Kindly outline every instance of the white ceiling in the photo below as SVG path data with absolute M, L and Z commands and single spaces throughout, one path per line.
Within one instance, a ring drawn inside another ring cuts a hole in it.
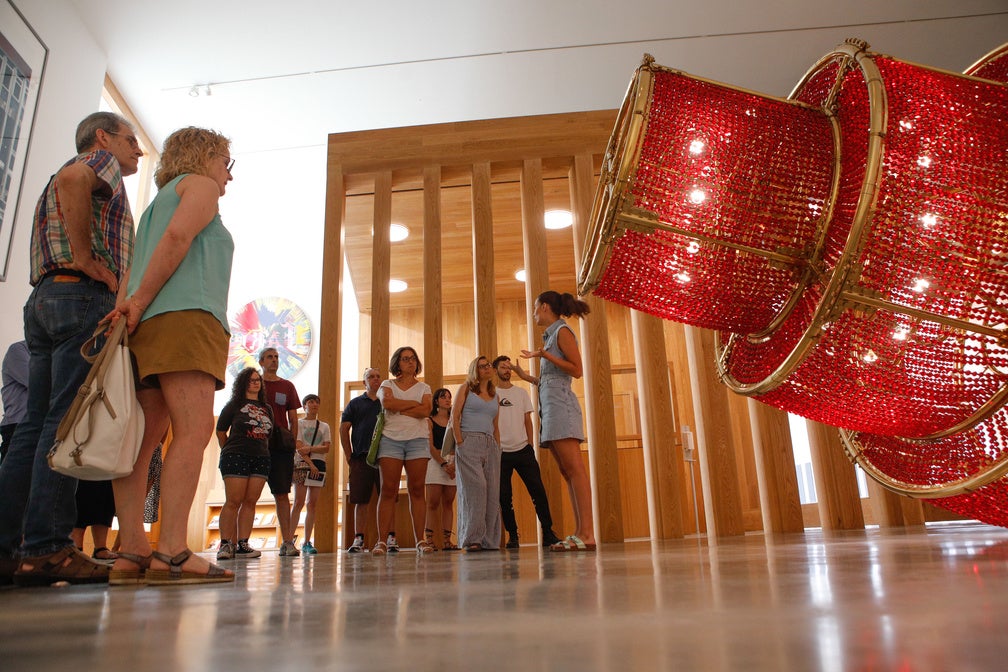
M 783 94 L 818 57 L 849 35 L 868 39 L 876 49 L 906 59 L 959 70 L 1008 38 L 1008 3 L 1004 0 L 849 0 L 845 1 L 801 0 L 458 0 L 359 2 L 336 0 L 172 0 L 72 0 L 99 44 L 107 50 L 111 76 L 156 142 L 177 126 L 193 123 L 219 128 L 233 138 L 237 154 L 323 144 L 326 133 L 405 125 L 618 107 L 632 71 L 647 50 L 662 64 L 772 94 Z M 191 86 L 210 84 L 212 96 L 189 97 Z
M 959 71 L 1008 39 L 1008 0 L 454 0 L 359 2 L 340 0 L 70 0 L 108 57 L 108 72 L 154 142 L 160 144 L 173 129 L 187 125 L 211 126 L 232 138 L 237 165 L 220 213 L 237 241 L 229 304 L 232 310 L 257 297 L 281 296 L 293 299 L 319 324 L 327 133 L 455 121 L 618 108 L 642 53 L 651 52 L 660 64 L 768 94 L 786 95 L 810 66 L 849 36 L 867 39 L 876 50 L 908 60 Z M 344 374 L 357 372 L 356 339 L 344 338 Z M 296 379 L 305 390 L 315 385 L 316 357 Z M 349 298 L 344 325 L 357 315 Z M 202 95 L 188 95 L 195 84 Z

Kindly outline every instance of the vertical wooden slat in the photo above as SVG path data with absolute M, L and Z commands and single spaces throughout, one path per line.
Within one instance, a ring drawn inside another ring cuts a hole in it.
M 477 353 L 493 359 L 497 349 L 496 326 L 496 308 L 494 279 L 493 234 L 493 221 L 491 199 L 491 171 L 489 163 L 473 164 L 472 186 L 473 256 L 473 282 L 475 307 L 476 347 Z
M 687 326 L 685 330 L 692 392 L 697 425 L 695 432 L 700 468 L 708 535 L 718 537 L 740 535 L 745 532 L 737 473 L 735 449 L 733 445 L 729 420 L 729 407 L 725 389 L 718 381 L 715 368 L 715 353 L 713 332 Z
M 679 434 L 675 439 L 680 449 L 675 459 L 685 460 L 682 432 L 688 427 L 695 444 L 695 430 L 697 423 L 695 416 L 686 344 L 685 325 L 673 322 L 663 322 L 663 330 L 666 335 L 667 350 L 669 363 L 669 378 L 673 396 L 673 405 L 678 422 Z M 702 479 L 697 470 L 696 454 L 694 450 L 694 460 L 688 463 L 684 462 L 681 498 L 683 509 L 684 526 L 692 532 L 699 533 L 706 530 L 706 517 L 702 495 Z
M 321 311 L 319 331 L 319 377 L 320 415 L 334 430 L 338 429 L 341 407 L 341 351 L 343 284 L 343 262 L 345 190 L 342 169 L 338 165 L 328 167 L 323 248 Z M 317 508 L 315 543 L 320 552 L 331 552 L 342 543 L 338 540 L 337 527 L 341 518 L 339 508 L 342 498 L 338 495 L 347 479 L 346 466 L 334 438 L 334 446 L 328 461 L 330 474 L 329 479 L 322 491 Z
M 684 534 L 682 499 L 678 486 L 683 483 L 683 463 L 677 439 L 678 434 L 672 407 L 672 398 L 666 359 L 663 326 L 659 318 L 635 310 L 631 311 L 643 450 L 651 537 L 657 539 L 681 538 Z
M 390 355 L 389 338 L 390 303 L 389 289 L 390 271 L 390 242 L 389 231 L 391 223 L 391 171 L 383 171 L 375 175 L 373 230 L 370 341 L 370 365 L 380 370 L 384 375 L 388 375 L 388 363 Z
M 760 498 L 753 442 L 753 432 L 749 417 L 748 398 L 733 392 L 724 387 L 728 401 L 731 425 L 731 435 L 736 457 L 737 475 L 745 529 L 751 531 L 762 529 Z
M 535 299 L 549 288 L 549 274 L 544 220 L 545 210 L 542 186 L 542 167 L 540 159 L 523 161 L 520 180 L 524 261 L 526 273 L 525 291 L 526 295 L 528 349 L 536 349 L 542 344 L 542 330 L 534 324 L 531 314 Z M 553 458 L 546 460 L 540 459 L 543 480 L 551 506 L 554 529 L 558 533 L 565 528 L 565 510 L 560 504 L 567 495 L 567 487 Z M 532 359 L 528 365 L 533 375 L 538 375 L 538 360 Z M 538 394 L 535 390 L 532 395 L 535 407 L 538 411 Z M 538 430 L 538 413 L 533 413 L 533 420 Z M 540 450 L 537 437 L 536 453 Z
M 443 337 L 442 314 L 442 275 L 441 170 L 440 166 L 432 165 L 424 168 L 424 212 L 423 241 L 424 257 L 423 261 L 424 283 L 423 291 L 424 301 L 424 380 L 433 390 L 443 386 Z
M 804 528 L 790 430 L 787 414 L 753 399 L 747 399 L 754 446 L 763 528 L 765 533 L 801 532 Z
M 621 542 L 625 539 L 618 455 L 616 451 L 616 425 L 612 401 L 613 397 L 609 336 L 604 302 L 593 294 L 583 298 L 592 311 L 581 320 L 585 399 L 588 436 L 588 450 L 596 531 L 602 542 Z M 580 272 L 582 251 L 590 219 L 594 184 L 593 160 L 591 154 L 582 154 L 575 157 L 570 176 L 570 184 L 573 226 L 575 269 Z
M 855 529 L 864 527 L 864 517 L 859 495 L 854 467 L 843 451 L 836 428 L 813 421 L 806 420 L 820 517 L 820 525 L 824 530 Z
M 903 496 L 886 489 L 874 480 L 869 478 L 867 482 L 869 494 L 869 502 L 875 517 L 875 521 L 881 528 L 887 528 L 920 525 L 924 524 L 924 516 L 922 503 L 918 500 Z

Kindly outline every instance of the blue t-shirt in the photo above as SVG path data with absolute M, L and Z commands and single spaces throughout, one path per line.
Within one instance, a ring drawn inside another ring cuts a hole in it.
M 341 416 L 341 423 L 351 423 L 351 441 L 352 455 L 364 455 L 368 453 L 378 416 L 382 409 L 380 399 L 371 400 L 366 392 L 354 398 L 348 403 Z

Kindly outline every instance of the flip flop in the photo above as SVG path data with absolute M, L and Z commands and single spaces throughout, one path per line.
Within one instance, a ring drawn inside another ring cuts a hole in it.
M 554 544 L 549 547 L 551 552 L 595 552 L 597 548 L 596 544 L 586 544 L 578 537 L 574 535 L 568 535 L 565 539 Z

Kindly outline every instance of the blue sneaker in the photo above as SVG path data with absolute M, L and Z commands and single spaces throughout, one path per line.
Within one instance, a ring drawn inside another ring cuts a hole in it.
M 302 555 L 312 555 L 317 554 L 317 551 L 310 541 L 305 541 L 302 546 L 301 551 Z

